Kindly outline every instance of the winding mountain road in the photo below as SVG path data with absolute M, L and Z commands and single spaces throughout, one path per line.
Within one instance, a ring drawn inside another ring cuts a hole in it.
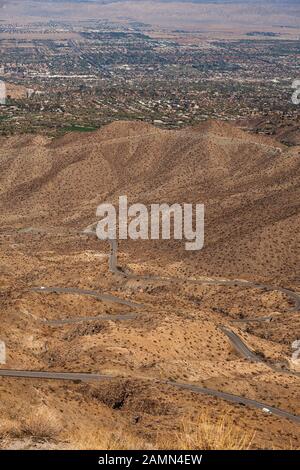
M 269 412 L 280 417 L 286 418 L 300 425 L 300 417 L 291 413 L 255 400 L 250 399 L 225 392 L 207 388 L 204 388 L 197 385 L 167 381 L 162 381 L 154 380 L 151 382 L 158 384 L 171 386 L 178 389 L 187 390 L 195 393 L 207 395 L 225 400 L 236 404 L 248 406 L 267 412 Z M 122 377 L 93 373 L 86 373 L 54 372 L 19 370 L 10 370 L 0 369 L 0 377 L 53 380 L 71 381 L 75 382 L 82 381 L 86 382 L 91 381 L 104 381 L 121 378 Z
M 55 380 L 78 381 L 92 381 L 109 380 L 115 377 L 112 376 L 99 374 L 97 373 L 86 373 L 60 372 L 20 370 L 0 369 L 0 377 L 24 378 L 31 379 L 44 379 Z
M 219 285 L 226 286 L 238 286 L 262 289 L 270 291 L 277 290 L 287 295 L 295 304 L 293 308 L 289 309 L 289 312 L 296 312 L 300 311 L 300 295 L 297 293 L 288 289 L 262 284 L 256 284 L 248 281 L 230 280 L 205 280 L 183 279 L 171 277 L 165 278 L 157 276 L 145 275 L 136 275 L 127 272 L 118 267 L 117 258 L 117 240 L 109 240 L 111 251 L 109 261 L 109 268 L 112 273 L 125 277 L 128 279 L 157 281 L 188 282 L 194 284 Z M 236 333 L 222 326 L 219 328 L 229 339 L 231 343 L 234 347 L 244 358 L 253 362 L 260 362 L 266 365 L 274 371 L 300 377 L 300 373 L 281 368 L 268 363 L 265 361 L 252 351 Z M 250 319 L 236 320 L 236 322 L 259 321 L 265 321 L 272 320 L 272 317 L 266 317 L 268 316 L 255 319 Z
M 300 307 L 300 295 L 287 289 L 259 284 L 255 284 L 247 281 L 207 280 L 200 280 L 172 278 L 165 278 L 149 275 L 141 276 L 123 272 L 117 265 L 117 245 L 115 241 L 112 241 L 109 262 L 110 271 L 116 274 L 121 275 L 129 279 L 167 281 L 198 284 L 238 286 L 271 290 L 277 290 L 286 294 L 296 304 L 290 311 L 298 311 Z M 267 413 L 271 413 L 280 417 L 286 418 L 300 425 L 300 417 L 291 413 L 261 402 L 232 394 L 212 389 L 202 387 L 192 384 L 158 380 L 153 379 L 152 382 L 171 386 L 180 389 L 211 396 L 225 400 L 237 404 L 253 407 Z M 0 377 L 35 379 L 76 381 L 98 381 L 116 379 L 121 377 L 95 373 L 63 372 L 19 370 L 14 370 L 0 369 Z M 133 308 L 141 308 L 143 305 L 113 296 L 109 294 L 104 294 L 94 291 L 77 288 L 47 287 L 33 287 L 31 291 L 42 293 L 72 294 L 77 295 L 91 296 L 103 301 L 113 302 Z M 221 329 L 227 336 L 239 352 L 246 358 L 252 361 L 258 362 L 262 362 L 256 354 L 248 348 L 238 335 L 228 329 L 221 327 Z M 46 321 L 49 325 L 56 326 L 62 326 L 69 323 L 75 323 L 92 320 L 117 318 L 117 315 L 109 315 L 107 316 L 89 317 L 69 318 L 71 319 Z M 127 318 L 134 318 L 134 315 L 128 313 Z M 118 315 L 124 319 L 126 315 Z
M 124 299 L 108 294 L 103 294 L 96 291 L 88 290 L 78 288 L 64 287 L 66 288 L 60 287 L 34 287 L 29 290 L 34 291 L 32 292 L 48 293 L 69 294 L 86 296 L 90 296 L 94 297 L 99 300 L 115 303 L 128 306 L 132 308 L 139 308 L 143 307 L 143 305 Z
M 185 284 L 186 283 L 201 285 L 207 285 L 228 286 L 261 289 L 267 291 L 276 291 L 281 292 L 289 297 L 290 300 L 294 302 L 294 306 L 287 311 L 291 312 L 300 312 L 300 294 L 291 290 L 277 286 L 272 286 L 265 284 L 255 283 L 244 280 L 224 280 L 212 279 L 205 280 L 187 279 L 172 277 L 164 277 L 148 275 L 138 275 L 127 272 L 118 267 L 117 258 L 117 240 L 109 240 L 111 251 L 109 262 L 109 268 L 112 273 L 117 274 L 126 278 L 134 280 L 173 282 Z M 248 320 L 244 319 L 245 323 Z M 268 319 L 270 317 L 264 317 Z
M 229 339 L 232 345 L 242 357 L 253 362 L 259 362 L 264 364 L 268 367 L 274 371 L 295 376 L 300 377 L 300 372 L 292 371 L 287 369 L 283 369 L 279 366 L 274 365 L 269 363 L 251 350 L 247 345 L 236 333 L 229 329 L 224 327 L 220 327 L 220 329 Z
M 235 332 L 224 327 L 220 327 L 220 329 L 229 339 L 231 343 L 235 348 L 241 355 L 243 357 L 254 362 L 263 362 L 259 357 L 259 356 L 252 351 Z
M 78 317 L 74 317 L 65 319 L 51 320 L 46 320 L 42 322 L 48 326 L 57 327 L 67 325 L 87 322 L 96 321 L 126 321 L 136 319 L 138 315 L 132 314 L 122 314 L 120 315 L 104 315 L 96 316 Z
M 257 408 L 263 411 L 267 411 L 277 416 L 287 418 L 299 424 L 300 424 L 300 416 L 294 415 L 290 413 L 280 409 L 261 402 L 232 394 L 225 392 L 218 391 L 213 389 L 205 388 L 200 387 L 196 385 L 172 382 L 165 382 L 168 384 L 173 386 L 177 388 L 184 389 L 191 391 L 195 393 L 199 393 L 223 399 L 230 402 L 252 407 Z

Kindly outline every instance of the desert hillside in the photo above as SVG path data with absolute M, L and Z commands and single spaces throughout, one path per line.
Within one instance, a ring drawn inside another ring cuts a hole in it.
M 0 195 L 0 340 L 5 343 L 6 355 L 0 367 L 0 449 L 121 449 L 144 448 L 233 449 L 299 448 L 299 362 L 293 357 L 295 340 L 299 339 L 299 287 L 297 275 L 297 248 L 299 221 L 299 147 L 289 148 L 272 139 L 253 135 L 225 123 L 213 122 L 179 131 L 166 131 L 138 122 L 117 122 L 91 134 L 68 134 L 57 139 L 28 135 L 2 138 L 0 149 L 1 174 Z M 182 242 L 121 242 L 115 260 L 106 242 L 101 242 L 85 229 L 94 224 L 96 207 L 101 202 L 118 202 L 118 195 L 128 195 L 130 202 L 192 202 L 206 204 L 205 248 L 199 252 L 187 253 Z
M 116 203 L 119 195 L 128 195 L 129 201 L 149 204 L 155 202 L 182 202 L 204 203 L 206 207 L 205 247 L 201 252 L 186 253 L 182 244 L 171 242 L 125 244 L 126 251 L 134 251 L 137 261 L 151 259 L 153 250 L 160 256 L 174 261 L 184 258 L 189 272 L 218 276 L 244 277 L 252 280 L 266 279 L 295 287 L 297 265 L 296 248 L 299 223 L 300 192 L 299 179 L 299 147 L 288 147 L 271 138 L 251 134 L 225 123 L 212 121 L 190 128 L 177 131 L 163 130 L 138 122 L 116 122 L 92 133 L 71 133 L 56 139 L 26 135 L 1 139 L 0 160 L 1 164 L 0 187 L 1 224 L 2 230 L 15 229 L 67 227 L 80 231 L 95 221 L 95 211 L 98 204 L 105 201 Z

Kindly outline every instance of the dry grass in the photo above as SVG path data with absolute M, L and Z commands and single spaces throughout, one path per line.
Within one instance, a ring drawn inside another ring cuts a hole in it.
M 145 441 L 134 436 L 130 434 L 124 429 L 113 432 L 109 432 L 104 430 L 100 430 L 94 431 L 86 435 L 76 436 L 72 440 L 71 436 L 71 445 L 73 449 L 84 450 L 136 450 L 150 448 Z
M 76 449 L 97 450 L 121 450 L 154 449 L 211 450 L 247 450 L 251 448 L 254 436 L 246 433 L 232 423 L 232 421 L 223 413 L 214 423 L 208 414 L 203 414 L 197 418 L 194 422 L 190 419 L 182 419 L 179 431 L 172 433 L 168 436 L 158 436 L 156 442 L 152 443 L 128 433 L 127 429 L 120 429 L 114 432 L 99 430 L 92 432 L 87 435 L 75 436 L 70 437 L 72 447 Z
M 239 428 L 227 417 L 225 413 L 221 413 L 215 422 L 207 413 L 199 416 L 195 422 L 190 419 L 182 420 L 179 431 L 173 436 L 165 441 L 158 442 L 158 448 L 193 450 L 199 449 L 204 450 L 246 450 L 250 449 L 255 436 L 245 432 Z
M 3 440 L 7 438 L 18 437 L 21 435 L 21 429 L 20 425 L 17 421 L 6 418 L 0 420 L 0 439 Z
M 41 407 L 37 409 L 33 409 L 27 417 L 22 421 L 21 426 L 21 430 L 22 434 L 30 437 L 34 439 L 40 439 L 44 440 L 49 439 L 55 439 L 59 433 L 61 429 L 61 425 L 55 413 L 46 407 Z
M 45 406 L 31 409 L 25 417 L 16 416 L 13 418 L 4 418 L 0 419 L 0 448 L 3 449 L 9 448 L 13 442 L 18 447 L 22 448 L 23 443 L 27 441 L 27 447 L 30 442 L 38 445 L 42 442 L 48 444 L 49 441 L 55 442 L 59 442 L 59 434 L 62 428 L 56 414 Z

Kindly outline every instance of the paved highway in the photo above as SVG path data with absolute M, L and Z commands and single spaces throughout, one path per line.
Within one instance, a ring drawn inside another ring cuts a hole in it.
M 134 319 L 138 318 L 137 317 L 137 315 L 133 314 L 121 314 L 116 315 L 105 315 L 95 316 L 79 317 L 63 319 L 53 320 L 46 320 L 42 322 L 45 324 L 53 327 L 57 327 L 66 325 L 86 322 L 95 321 L 126 321 Z
M 60 287 L 45 287 L 34 287 L 29 290 L 35 292 L 46 293 L 71 294 L 76 295 L 91 296 L 97 299 L 104 301 L 115 303 L 128 306 L 132 308 L 139 308 L 143 307 L 143 305 L 124 299 L 108 294 L 102 294 L 96 291 L 88 290 L 78 288 L 64 287 L 66 288 Z
M 274 365 L 269 363 L 265 360 L 264 360 L 252 351 L 240 337 L 236 333 L 229 329 L 224 327 L 220 327 L 220 329 L 229 339 L 234 348 L 240 353 L 242 357 L 254 362 L 260 362 L 264 364 L 274 371 L 295 376 L 300 377 L 300 373 L 286 369 L 283 369 L 279 366 Z
M 188 390 L 194 393 L 208 395 L 238 404 L 241 404 L 259 409 L 266 412 L 269 412 L 277 416 L 286 418 L 300 425 L 300 417 L 291 413 L 258 401 L 249 399 L 232 394 L 190 384 L 180 383 L 169 381 L 160 381 L 154 380 L 151 382 L 155 383 L 168 385 L 179 389 Z M 116 379 L 119 378 L 115 376 L 93 373 L 81 373 L 59 372 L 32 371 L 24 370 L 10 370 L 0 369 L 0 377 L 36 379 L 56 380 L 71 381 L 75 382 L 80 381 L 100 381 Z
M 54 372 L 38 371 L 22 370 L 18 370 L 0 369 L 0 377 L 24 378 L 33 379 L 43 379 L 56 380 L 79 381 L 91 381 L 108 380 L 114 378 L 113 376 L 99 374 L 97 373 L 84 373 L 62 372 Z
M 288 296 L 290 300 L 294 302 L 294 306 L 288 311 L 293 312 L 300 312 L 300 294 L 288 289 L 276 286 L 272 286 L 265 284 L 260 284 L 242 280 L 219 280 L 215 279 L 211 280 L 205 280 L 187 279 L 172 277 L 165 277 L 146 275 L 136 275 L 123 270 L 118 267 L 117 258 L 117 240 L 109 240 L 111 250 L 109 262 L 109 267 L 111 272 L 133 280 L 144 280 L 170 282 L 195 284 L 202 285 L 210 285 L 229 286 L 260 289 L 267 291 L 278 291 L 283 293 Z M 263 319 L 268 319 L 271 317 L 263 317 Z M 247 318 L 242 321 L 246 322 Z M 262 317 L 258 320 L 262 321 Z
M 238 286 L 271 290 L 278 290 L 288 295 L 291 299 L 295 301 L 295 306 L 291 311 L 298 311 L 300 306 L 300 296 L 295 292 L 282 288 L 274 287 L 242 281 L 197 280 L 189 279 L 187 280 L 175 278 L 164 278 L 157 276 L 140 276 L 124 272 L 117 266 L 117 245 L 114 240 L 111 244 L 111 254 L 109 260 L 109 266 L 111 271 L 130 279 L 187 282 L 198 284 L 225 285 Z M 208 395 L 226 400 L 235 403 L 253 407 L 272 414 L 289 419 L 300 424 L 300 417 L 288 412 L 272 406 L 250 399 L 225 392 L 201 387 L 197 385 L 167 381 L 161 381 L 153 380 L 154 383 L 166 384 L 176 388 L 188 390 L 192 392 Z M 118 378 L 114 376 L 94 373 L 60 372 L 56 372 L 0 369 L 0 377 L 40 379 L 57 380 L 82 381 L 94 381 L 109 380 Z M 31 291 L 46 293 L 61 293 L 92 296 L 100 300 L 126 305 L 132 308 L 140 308 L 144 305 L 139 304 L 107 294 L 100 294 L 99 292 L 76 288 L 48 287 L 33 287 Z M 242 355 L 248 359 L 256 362 L 260 361 L 257 355 L 249 349 L 239 336 L 230 330 L 222 327 L 223 334 L 226 334 L 232 343 Z M 99 319 L 117 318 L 116 314 L 112 316 L 111 315 L 98 317 L 84 317 L 62 320 L 47 321 L 48 325 L 58 326 L 66 324 Z M 130 313 L 127 317 L 134 318 Z M 124 319 L 125 315 L 121 315 L 120 318 Z
M 287 418 L 299 424 L 300 424 L 300 416 L 294 415 L 290 413 L 280 409 L 261 402 L 232 394 L 211 389 L 207 388 L 203 388 L 196 385 L 186 384 L 182 384 L 174 382 L 165 382 L 168 384 L 173 386 L 177 388 L 189 390 L 193 392 L 208 395 L 226 400 L 227 401 L 252 407 L 257 408 L 264 411 L 268 411 L 277 416 Z
M 224 327 L 220 327 L 220 329 L 229 339 L 231 343 L 235 348 L 241 355 L 243 357 L 254 362 L 264 362 L 259 358 L 260 357 L 248 348 L 248 347 L 238 335 L 231 330 L 228 329 Z
M 144 280 L 182 282 L 183 283 L 187 282 L 195 284 L 225 285 L 264 289 L 269 291 L 274 290 L 280 291 L 286 294 L 290 299 L 294 300 L 295 304 L 293 308 L 288 311 L 300 311 L 300 295 L 288 289 L 261 284 L 257 284 L 246 281 L 228 280 L 200 280 L 173 278 L 165 278 L 154 276 L 145 275 L 141 276 L 129 273 L 120 269 L 117 263 L 117 240 L 109 240 L 111 251 L 109 261 L 109 270 L 115 274 L 121 275 L 129 279 Z M 220 329 L 229 339 L 232 344 L 242 357 L 254 362 L 262 362 L 274 371 L 300 377 L 300 373 L 284 369 L 269 364 L 252 351 L 249 348 L 237 334 L 225 327 L 220 327 Z M 255 319 L 250 319 L 236 320 L 241 322 L 254 321 L 267 321 L 272 319 L 272 317 L 262 317 Z

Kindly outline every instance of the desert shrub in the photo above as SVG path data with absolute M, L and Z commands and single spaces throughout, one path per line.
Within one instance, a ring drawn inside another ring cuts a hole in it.
M 23 435 L 29 436 L 35 439 L 55 439 L 59 433 L 61 429 L 61 425 L 55 413 L 51 410 L 46 407 L 41 407 L 36 409 L 32 409 L 28 415 L 22 420 L 21 425 L 21 431 Z

